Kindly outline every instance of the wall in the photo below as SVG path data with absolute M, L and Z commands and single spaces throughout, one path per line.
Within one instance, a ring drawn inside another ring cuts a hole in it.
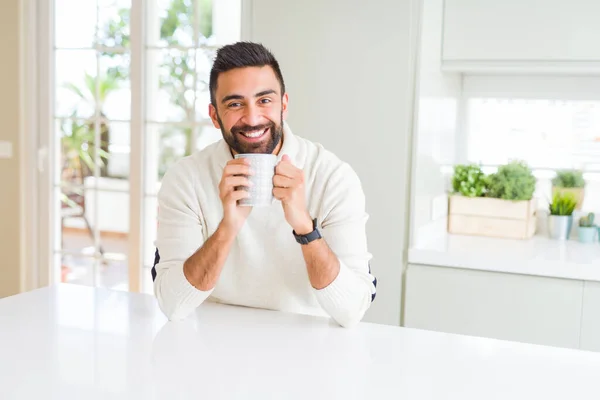
M 413 195 L 411 211 L 412 223 L 411 244 L 432 238 L 431 236 L 445 231 L 447 207 L 447 185 L 448 177 L 441 173 L 441 166 L 451 164 L 455 162 L 458 110 L 462 84 L 460 75 L 441 72 L 442 25 L 443 9 L 443 0 L 423 0 L 423 23 L 420 40 L 420 56 L 418 74 L 418 92 L 417 115 L 415 131 L 413 181 Z
M 364 320 L 395 325 L 400 325 L 402 279 L 407 233 L 410 157 L 414 71 L 418 17 L 418 2 L 407 0 L 356 0 L 303 1 L 257 0 L 244 2 L 244 38 L 265 43 L 280 61 L 290 97 L 288 122 L 296 134 L 321 143 L 353 166 L 361 179 L 367 200 L 369 249 L 373 255 L 372 268 L 378 279 L 378 295 Z
M 11 159 L 0 159 L 0 253 L 2 257 L 0 264 L 0 298 L 18 293 L 21 287 L 20 260 L 20 237 L 21 233 L 20 222 L 20 168 L 19 145 L 21 127 L 20 114 L 21 110 L 20 103 L 21 99 L 20 82 L 20 20 L 21 16 L 19 0 L 3 0 L 2 5 L 2 11 L 0 15 L 0 47 L 3 53 L 3 61 L 0 65 L 0 86 L 2 90 L 0 96 L 0 118 L 2 125 L 0 132 L 0 141 L 7 141 L 12 143 L 13 155 Z

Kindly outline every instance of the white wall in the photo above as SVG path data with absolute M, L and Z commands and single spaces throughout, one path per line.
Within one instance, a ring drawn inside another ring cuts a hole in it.
M 378 294 L 365 320 L 396 325 L 400 323 L 402 277 L 407 229 L 407 207 L 409 187 L 410 134 L 413 96 L 412 78 L 416 40 L 417 10 L 411 0 L 327 0 L 286 1 L 276 0 L 244 1 L 245 25 L 242 30 L 247 39 L 261 42 L 271 49 L 280 62 L 290 97 L 288 122 L 296 134 L 321 143 L 352 165 L 361 178 L 367 200 L 369 249 L 373 253 L 372 268 L 378 279 Z
M 412 225 L 411 244 L 430 239 L 432 235 L 444 233 L 447 210 L 447 176 L 442 176 L 441 167 L 455 162 L 458 109 L 462 89 L 461 75 L 441 72 L 442 25 L 443 9 L 443 0 L 423 0 L 423 22 L 420 40 L 420 52 L 418 72 L 418 92 L 417 115 L 415 131 L 415 149 L 413 163 L 413 195 L 411 211 Z

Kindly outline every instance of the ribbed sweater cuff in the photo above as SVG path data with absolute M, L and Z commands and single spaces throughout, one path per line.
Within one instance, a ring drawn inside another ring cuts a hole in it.
M 168 269 L 167 276 L 167 282 L 164 281 L 163 288 L 167 288 L 169 292 L 165 299 L 173 299 L 172 308 L 169 314 L 173 317 L 170 319 L 179 319 L 184 318 L 188 315 L 204 301 L 213 291 L 202 291 L 192 286 L 185 276 L 183 270 L 183 265 L 177 265 Z
M 363 314 L 361 305 L 364 291 L 365 293 L 364 283 L 356 276 L 352 272 L 344 263 L 340 262 L 340 270 L 338 275 L 331 284 L 324 288 L 316 291 L 317 300 L 323 309 L 339 323 L 344 326 L 348 326 L 353 325 L 361 319 Z

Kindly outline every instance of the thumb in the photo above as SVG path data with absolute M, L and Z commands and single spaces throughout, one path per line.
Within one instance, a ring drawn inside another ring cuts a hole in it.
M 290 157 L 286 154 L 284 154 L 282 158 L 282 161 L 290 162 L 291 161 Z

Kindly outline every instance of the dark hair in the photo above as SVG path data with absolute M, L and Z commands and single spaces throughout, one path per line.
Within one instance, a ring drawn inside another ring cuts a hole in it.
M 237 42 L 237 43 L 226 45 L 217 50 L 216 56 L 210 74 L 210 79 L 209 84 L 211 103 L 216 106 L 216 101 L 215 97 L 217 86 L 217 81 L 219 74 L 236 68 L 269 66 L 273 69 L 281 87 L 281 95 L 285 94 L 285 86 L 283 77 L 278 62 L 270 51 L 261 44 L 249 42 Z

